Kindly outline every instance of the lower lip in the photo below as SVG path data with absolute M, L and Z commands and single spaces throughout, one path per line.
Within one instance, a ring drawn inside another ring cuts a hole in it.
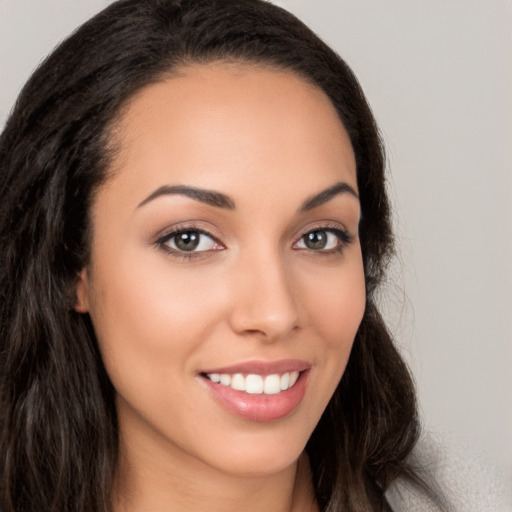
M 277 394 L 270 395 L 264 394 L 249 394 L 245 392 L 236 390 L 218 383 L 214 383 L 206 377 L 201 377 L 214 397 L 223 406 L 229 411 L 247 420 L 259 422 L 267 422 L 280 419 L 286 416 L 292 412 L 298 407 L 304 396 L 306 390 L 308 370 L 301 372 L 295 384 L 290 388 Z

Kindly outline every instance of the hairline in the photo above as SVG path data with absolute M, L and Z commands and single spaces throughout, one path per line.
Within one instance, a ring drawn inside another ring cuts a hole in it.
M 96 188 L 91 193 L 89 200 L 90 207 L 94 203 L 96 194 L 116 173 L 122 165 L 121 156 L 123 143 L 123 124 L 129 119 L 131 107 L 147 89 L 157 84 L 162 84 L 177 78 L 183 78 L 195 70 L 206 69 L 219 66 L 233 69 L 242 73 L 250 71 L 269 71 L 277 73 L 282 73 L 294 76 L 325 97 L 334 110 L 339 121 L 346 131 L 345 125 L 339 114 L 338 110 L 332 99 L 322 86 L 305 73 L 291 66 L 284 65 L 270 59 L 228 55 L 224 57 L 198 58 L 191 57 L 183 58 L 178 62 L 170 65 L 168 69 L 155 74 L 153 78 L 136 88 L 124 98 L 109 120 L 104 124 L 103 133 L 106 141 L 103 150 L 108 157 L 108 164 L 105 168 L 103 178 Z M 350 143 L 355 156 L 355 149 L 348 133 Z

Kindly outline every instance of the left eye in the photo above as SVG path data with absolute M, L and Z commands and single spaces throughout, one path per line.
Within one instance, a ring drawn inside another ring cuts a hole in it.
M 326 251 L 335 249 L 341 245 L 341 237 L 337 230 L 320 229 L 311 231 L 303 235 L 295 245 L 296 248 L 313 250 L 318 251 Z
M 164 245 L 173 250 L 183 252 L 200 252 L 215 249 L 218 244 L 216 242 L 212 237 L 198 230 L 183 230 L 169 235 L 159 242 Z

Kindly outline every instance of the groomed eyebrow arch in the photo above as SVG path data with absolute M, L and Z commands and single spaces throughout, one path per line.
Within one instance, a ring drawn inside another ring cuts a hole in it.
M 180 195 L 188 197 L 192 199 L 212 206 L 231 210 L 235 210 L 235 204 L 233 200 L 224 194 L 219 192 L 211 191 L 189 186 L 181 185 L 177 185 L 173 186 L 162 186 L 153 192 L 137 206 L 140 207 L 161 196 L 166 195 Z
M 181 195 L 212 206 L 231 210 L 235 210 L 235 202 L 228 196 L 219 192 L 202 189 L 196 187 L 181 185 L 168 186 L 166 185 L 158 188 L 142 201 L 137 208 L 141 207 L 159 197 L 166 195 Z M 339 182 L 311 197 L 306 200 L 299 209 L 300 212 L 308 211 L 324 204 L 334 197 L 338 195 L 347 193 L 358 199 L 359 197 L 356 191 L 348 184 L 344 182 Z
M 315 195 L 307 199 L 302 205 L 298 211 L 303 212 L 308 211 L 324 204 L 330 200 L 334 197 L 338 195 L 347 193 L 359 200 L 359 196 L 352 186 L 344 182 L 339 182 Z

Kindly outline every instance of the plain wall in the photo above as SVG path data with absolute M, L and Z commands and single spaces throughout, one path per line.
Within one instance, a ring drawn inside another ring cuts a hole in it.
M 277 3 L 291 10 L 337 50 L 358 76 L 380 125 L 387 149 L 399 255 L 395 263 L 384 304 L 390 324 L 413 370 L 418 385 L 420 404 L 426 428 L 458 440 L 476 454 L 481 451 L 507 474 L 512 484 L 512 2 L 505 0 L 318 0 L 283 0 Z
M 460 437 L 474 450 L 483 452 L 512 477 L 512 190 L 512 71 L 511 2 L 506 0 L 393 0 L 385 1 L 373 0 L 285 0 L 277 2 L 298 15 L 337 50 L 354 69 L 373 107 L 387 147 L 399 253 L 383 303 L 386 314 L 416 377 L 424 423 L 428 429 Z M 18 91 L 36 65 L 70 31 L 109 2 L 105 0 L 0 0 L 0 127 L 4 122 Z

